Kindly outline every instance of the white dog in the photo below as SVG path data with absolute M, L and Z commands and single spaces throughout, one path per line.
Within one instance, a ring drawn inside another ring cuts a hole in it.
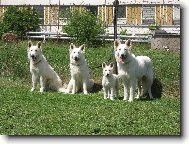
M 103 74 L 102 83 L 104 94 L 104 99 L 111 98 L 109 99 L 114 100 L 114 97 L 118 97 L 119 93 L 119 80 L 118 75 L 114 74 L 113 73 L 113 63 L 110 63 L 110 65 L 106 65 L 106 63 L 103 63 L 102 66 L 103 70 Z
M 39 77 L 40 79 L 40 83 L 41 89 L 40 87 L 40 92 L 43 92 L 47 90 L 62 91 L 62 81 L 58 75 L 48 63 L 46 59 L 42 53 L 41 44 L 41 42 L 38 42 L 37 45 L 34 46 L 30 40 L 28 43 L 28 57 L 30 61 L 30 71 L 32 75 L 32 87 L 31 91 L 33 91 L 35 90 L 38 79 Z
M 94 81 L 89 79 L 89 69 L 87 63 L 85 59 L 84 52 L 85 54 L 85 47 L 86 46 L 82 45 L 78 48 L 73 44 L 71 44 L 70 47 L 70 65 L 71 79 L 69 83 L 66 91 L 64 92 L 69 93 L 70 93 L 74 94 L 80 90 L 83 90 L 84 94 L 88 94 L 88 91 L 92 90 L 93 84 L 94 86 Z
M 137 79 L 138 90 L 138 94 L 136 98 L 140 98 L 139 97 L 141 94 L 141 81 L 142 83 L 143 92 L 144 94 L 148 91 L 150 98 L 153 98 L 151 92 L 151 88 L 153 81 L 153 68 L 152 63 L 150 58 L 146 56 L 139 56 L 135 57 L 135 55 L 131 53 L 131 49 L 132 45 L 130 40 L 128 40 L 124 43 L 126 44 L 121 44 L 119 40 L 115 40 L 114 45 L 115 53 L 115 57 L 117 62 L 118 72 L 119 77 L 122 79 L 124 86 L 124 100 L 128 100 L 128 94 L 127 89 L 130 84 L 130 94 L 129 101 L 132 102 L 135 94 L 136 81 Z

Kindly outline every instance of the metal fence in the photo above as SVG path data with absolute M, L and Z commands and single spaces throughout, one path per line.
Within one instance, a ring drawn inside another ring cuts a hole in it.
M 25 5 L 18 5 L 18 7 L 23 8 L 27 6 L 32 8 L 39 12 L 40 16 L 41 23 L 40 28 L 38 31 L 38 37 L 47 38 L 55 38 L 58 33 L 60 38 L 69 38 L 62 29 L 67 23 L 67 18 L 65 14 L 67 11 L 71 11 L 75 9 L 82 10 L 87 10 L 91 12 L 101 19 L 106 27 L 106 34 L 101 37 L 106 37 L 106 40 L 113 40 L 115 37 L 115 30 L 117 33 L 119 38 L 123 39 L 128 38 L 132 38 L 133 40 L 140 41 L 149 42 L 149 38 L 152 36 L 148 34 L 156 35 L 160 37 L 165 34 L 168 39 L 169 36 L 174 37 L 180 37 L 180 6 L 179 1 L 173 0 L 165 1 L 167 0 L 156 0 L 158 1 L 150 0 L 146 1 L 142 0 L 129 1 L 123 0 L 118 1 L 117 7 L 115 7 L 115 2 L 106 0 L 103 2 L 98 0 L 95 5 L 94 2 L 90 4 L 91 0 L 85 0 L 85 3 L 77 4 L 72 3 L 68 4 L 68 3 L 64 4 L 60 2 L 48 5 L 43 4 Z M 6 9 L 9 5 L 0 6 L 0 16 L 2 16 Z M 27 35 L 33 37 L 37 36 L 36 32 L 31 32 Z M 115 16 L 115 14 L 115 8 L 117 12 Z M 114 20 L 116 16 L 116 21 Z

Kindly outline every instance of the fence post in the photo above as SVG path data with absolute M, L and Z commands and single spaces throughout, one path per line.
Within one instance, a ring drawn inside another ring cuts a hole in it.
M 116 0 L 113 2 L 114 10 L 114 18 L 113 22 L 114 24 L 114 42 L 116 38 L 117 40 L 117 18 L 118 8 L 119 2 L 120 1 Z M 116 74 L 118 74 L 117 66 L 117 62 L 116 62 L 114 54 L 115 52 L 113 48 L 114 65 L 113 72 Z

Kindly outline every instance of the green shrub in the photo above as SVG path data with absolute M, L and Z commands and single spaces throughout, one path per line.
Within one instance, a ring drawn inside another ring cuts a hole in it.
M 36 31 L 39 27 L 39 23 L 40 23 L 38 14 L 35 10 L 31 10 L 31 8 L 27 7 L 21 10 L 18 7 L 14 6 L 9 6 L 4 14 L 4 17 L 3 17 L 1 22 L 0 23 L 1 28 L 0 33 L 0 37 L 3 33 L 10 32 L 17 34 L 18 36 L 22 36 L 26 35 L 26 32 L 31 31 Z
M 155 30 L 160 28 L 160 25 L 159 25 L 155 23 L 156 24 L 152 24 L 148 25 L 149 30 Z
M 102 23 L 98 17 L 90 12 L 85 10 L 81 11 L 77 10 L 73 10 L 75 11 L 70 12 L 67 25 L 63 27 L 63 30 L 70 36 L 74 37 L 77 43 L 82 44 L 82 43 L 89 44 L 93 44 L 96 42 L 96 38 L 99 34 L 103 34 L 104 32 L 103 26 Z

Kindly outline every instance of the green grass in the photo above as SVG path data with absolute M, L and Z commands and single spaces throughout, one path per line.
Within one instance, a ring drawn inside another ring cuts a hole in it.
M 136 44 L 132 51 L 137 55 L 146 55 L 151 57 L 154 65 L 155 81 L 151 92 L 158 98 L 154 100 L 143 98 L 130 103 L 120 100 L 111 101 L 103 99 L 103 94 L 101 89 L 96 89 L 96 92 L 88 95 L 78 94 L 74 95 L 70 95 L 54 92 L 46 92 L 42 94 L 37 91 L 33 93 L 30 92 L 31 86 L 31 76 L 29 72 L 29 65 L 27 57 L 27 42 L 26 41 L 16 44 L 7 44 L 6 46 L 0 41 L 0 110 L 0 134 L 11 135 L 36 135 L 40 134 L 45 135 L 180 135 L 180 81 L 180 55 L 177 53 L 155 50 L 151 50 L 148 45 L 142 44 Z M 70 77 L 69 66 L 69 45 L 64 43 L 58 44 L 55 42 L 48 42 L 43 47 L 43 51 L 48 61 L 61 77 L 63 81 L 67 83 Z M 96 68 L 104 62 L 107 62 L 111 55 L 112 51 L 112 45 L 107 45 L 96 48 L 88 48 L 86 51 L 86 57 L 90 68 L 91 76 L 100 86 L 101 82 L 102 72 L 102 68 Z

